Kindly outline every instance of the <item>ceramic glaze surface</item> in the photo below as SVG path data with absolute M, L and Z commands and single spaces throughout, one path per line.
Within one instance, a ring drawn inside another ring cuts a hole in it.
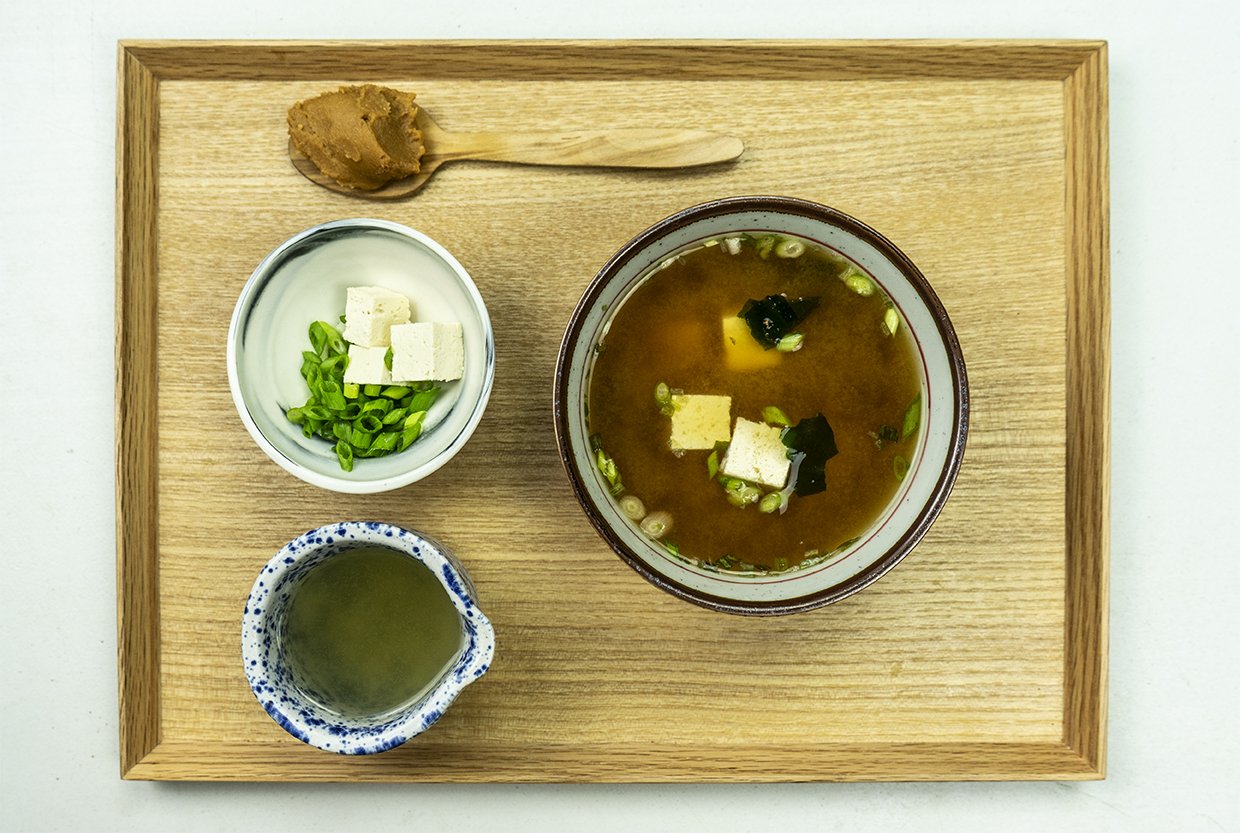
M 968 389 L 960 347 L 945 311 L 923 275 L 895 246 L 869 227 L 830 208 L 806 201 L 779 197 L 737 197 L 692 207 L 649 228 L 619 251 L 588 287 L 566 331 L 557 369 L 555 416 L 561 456 L 589 519 L 617 553 L 647 579 L 678 596 L 706 606 L 737 613 L 788 613 L 820 606 L 854 593 L 881 577 L 917 544 L 941 509 L 958 471 L 967 435 Z M 726 574 L 672 555 L 645 536 L 623 515 L 594 464 L 588 430 L 588 392 L 597 344 L 604 338 L 614 313 L 658 265 L 679 252 L 724 234 L 793 234 L 846 255 L 887 293 L 913 338 L 920 358 L 922 417 L 910 470 L 891 503 L 863 536 L 807 568 L 753 575 Z
M 477 605 L 473 586 L 462 565 L 449 551 L 421 534 L 383 523 L 348 521 L 310 530 L 287 544 L 266 565 L 256 579 L 245 607 L 242 626 L 242 658 L 247 679 L 259 703 L 282 728 L 301 741 L 333 753 L 353 755 L 372 754 L 396 747 L 432 726 L 467 685 L 485 674 L 495 653 L 494 629 Z M 296 586 L 318 565 L 341 552 L 364 546 L 380 546 L 400 552 L 421 562 L 437 577 L 461 618 L 463 637 L 461 650 L 439 678 L 413 704 L 390 713 L 366 718 L 343 717 L 302 695 L 287 664 L 281 637 L 287 606 Z
M 472 435 L 488 402 L 495 370 L 494 336 L 486 307 L 469 274 L 447 250 L 420 232 L 384 220 L 358 219 L 329 222 L 294 235 L 264 259 L 242 289 L 230 325 L 227 344 L 227 366 L 231 393 L 242 421 L 259 447 L 278 465 L 303 480 L 336 491 L 368 494 L 407 485 L 432 473 L 452 458 Z M 406 452 L 357 460 L 352 472 L 341 471 L 332 444 L 315 437 L 307 438 L 285 416 L 286 409 L 303 404 L 309 392 L 300 373 L 301 351 L 309 349 L 308 328 L 317 319 L 335 325 L 345 309 L 346 290 L 352 286 L 380 286 L 410 297 L 413 321 L 461 322 L 464 341 L 464 378 L 441 384 L 443 392 L 427 414 L 422 435 Z

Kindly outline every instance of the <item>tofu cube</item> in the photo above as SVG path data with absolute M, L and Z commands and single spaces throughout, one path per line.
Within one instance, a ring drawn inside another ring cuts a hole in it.
M 671 400 L 673 408 L 671 436 L 669 444 L 674 450 L 700 450 L 713 448 L 716 442 L 728 440 L 730 435 L 730 419 L 731 397 L 711 395 L 674 395 Z
M 399 324 L 391 328 L 392 347 L 393 351 L 392 376 L 397 381 L 449 381 L 459 379 L 463 376 L 464 355 L 462 325 L 458 323 L 420 322 Z
M 725 363 L 729 370 L 740 372 L 754 371 L 775 367 L 781 362 L 783 354 L 773 349 L 767 350 L 754 338 L 747 323 L 739 317 L 722 318 L 722 323 Z
M 409 299 L 401 294 L 379 287 L 350 287 L 347 291 L 344 338 L 348 342 L 368 347 L 387 346 L 391 345 L 390 330 L 393 325 L 409 322 L 411 315 Z
M 372 347 L 350 344 L 348 351 L 349 362 L 344 375 L 344 383 L 391 385 L 392 376 L 385 363 L 386 354 L 389 348 L 384 346 Z
M 751 421 L 738 417 L 729 447 L 719 469 L 724 475 L 763 485 L 773 489 L 783 489 L 788 478 L 791 462 L 787 455 L 787 450 L 780 438 L 781 431 L 779 427 Z

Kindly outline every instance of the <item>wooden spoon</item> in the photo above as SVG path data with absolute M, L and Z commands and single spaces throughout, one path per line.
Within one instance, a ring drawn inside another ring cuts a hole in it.
M 379 200 L 398 199 L 414 193 L 445 163 L 467 159 L 540 165 L 622 167 L 629 168 L 675 168 L 708 165 L 737 159 L 745 149 L 744 143 L 737 137 L 702 130 L 639 128 L 592 131 L 524 133 L 504 132 L 451 133 L 443 130 L 424 109 L 419 108 L 416 118 L 426 148 L 418 173 L 371 191 L 346 188 L 324 174 L 289 141 L 290 159 L 299 172 L 314 183 L 347 195 Z

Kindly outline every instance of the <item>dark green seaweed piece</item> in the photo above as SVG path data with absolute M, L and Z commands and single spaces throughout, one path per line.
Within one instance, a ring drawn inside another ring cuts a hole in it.
M 783 444 L 788 447 L 795 480 L 794 493 L 802 497 L 826 491 L 825 463 L 839 452 L 831 426 L 823 414 L 819 413 L 815 416 L 803 419 L 794 426 L 783 431 L 781 437 Z
M 818 306 L 819 301 L 817 297 L 790 299 L 783 295 L 770 295 L 761 300 L 749 299 L 738 314 L 747 324 L 754 338 L 766 349 L 774 348 L 801 320 Z

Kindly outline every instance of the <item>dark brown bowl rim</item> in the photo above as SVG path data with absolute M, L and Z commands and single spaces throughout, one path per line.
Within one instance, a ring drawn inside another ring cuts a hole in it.
M 560 457 L 575 495 L 594 528 L 615 553 L 647 581 L 677 597 L 712 610 L 745 615 L 778 615 L 805 611 L 830 604 L 861 591 L 891 570 L 921 541 L 946 503 L 963 460 L 968 430 L 969 392 L 963 353 L 945 308 L 920 270 L 892 242 L 871 227 L 835 209 L 800 198 L 758 195 L 728 197 L 692 206 L 655 223 L 619 249 L 595 275 L 569 319 L 557 359 L 553 395 L 554 428 Z M 584 325 L 585 314 L 594 306 L 604 286 L 614 278 L 620 268 L 650 243 L 693 222 L 743 211 L 757 211 L 795 215 L 826 222 L 845 230 L 875 247 L 896 266 L 922 299 L 933 318 L 948 353 L 955 401 L 951 444 L 947 460 L 927 502 L 908 529 L 884 555 L 861 572 L 836 585 L 798 598 L 765 602 L 728 599 L 689 588 L 653 570 L 623 542 L 603 519 L 573 462 L 569 439 L 567 399 L 569 357 Z

